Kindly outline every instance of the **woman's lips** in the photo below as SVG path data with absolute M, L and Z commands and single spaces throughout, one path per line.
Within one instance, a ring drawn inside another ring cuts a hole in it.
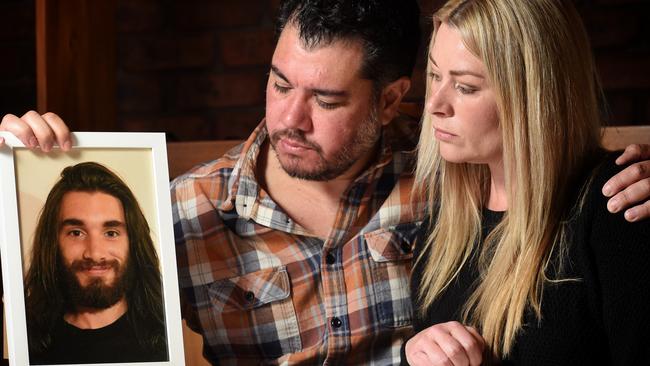
M 434 134 L 437 139 L 441 141 L 447 142 L 451 141 L 458 136 L 442 129 L 434 128 L 435 132 Z

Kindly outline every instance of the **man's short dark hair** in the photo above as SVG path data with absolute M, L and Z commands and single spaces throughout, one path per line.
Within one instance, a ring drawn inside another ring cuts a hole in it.
M 300 38 L 306 48 L 323 46 L 337 40 L 358 40 L 363 44 L 364 58 L 361 70 L 361 77 L 372 81 L 376 92 L 389 83 L 404 76 L 410 77 L 416 61 L 418 48 L 420 43 L 419 8 L 416 0 L 284 0 L 280 6 L 276 29 L 278 37 L 287 24 L 295 25 L 299 32 Z
M 40 215 L 34 236 L 31 264 L 25 280 L 26 315 L 30 352 L 40 353 L 46 351 L 53 341 L 52 331 L 54 326 L 69 308 L 70 304 L 64 295 L 60 267 L 62 260 L 58 242 L 59 214 L 64 195 L 69 192 L 100 192 L 113 196 L 121 202 L 124 212 L 126 227 L 129 239 L 129 249 L 128 270 L 134 278 L 129 279 L 129 287 L 125 293 L 128 307 L 127 318 L 144 348 L 155 350 L 166 346 L 164 312 L 161 277 L 158 257 L 150 233 L 150 229 L 135 197 L 129 188 L 118 176 L 102 165 L 92 162 L 86 162 L 67 167 L 62 172 L 60 178 L 50 191 Z

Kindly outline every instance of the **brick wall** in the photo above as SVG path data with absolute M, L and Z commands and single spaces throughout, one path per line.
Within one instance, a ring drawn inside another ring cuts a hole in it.
M 241 139 L 247 136 L 264 115 L 264 94 L 266 75 L 273 50 L 273 21 L 279 0 L 117 0 L 117 43 L 118 67 L 116 74 L 118 83 L 117 102 L 118 128 L 127 131 L 167 131 L 171 139 L 185 140 L 202 139 Z M 650 15 L 650 2 L 643 0 L 576 0 L 589 32 L 610 107 L 612 124 L 650 124 Z M 0 5 L 0 85 L 0 113 L 19 113 L 35 106 L 34 57 L 34 0 L 4 0 Z M 414 72 L 414 85 L 406 99 L 420 102 L 424 93 L 424 52 Z M 445 1 L 439 0 L 420 0 L 423 15 L 429 15 Z M 430 30 L 429 20 L 423 18 L 422 23 L 427 36 Z

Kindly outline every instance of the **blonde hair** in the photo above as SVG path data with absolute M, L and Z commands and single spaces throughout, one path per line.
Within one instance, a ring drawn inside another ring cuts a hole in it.
M 510 352 L 517 332 L 522 328 L 524 312 L 530 305 L 539 320 L 542 288 L 547 279 L 545 272 L 550 253 L 563 243 L 562 218 L 566 218 L 567 204 L 575 177 L 590 156 L 599 151 L 599 120 L 598 101 L 600 90 L 587 36 L 577 13 L 569 1 L 557 0 L 451 0 L 434 15 L 434 29 L 429 48 L 433 48 L 437 29 L 443 22 L 458 31 L 466 47 L 484 62 L 491 87 L 495 93 L 502 139 L 508 210 L 500 224 L 488 235 L 480 249 L 479 266 L 479 282 L 464 307 L 464 321 L 477 326 L 495 357 L 506 357 Z M 486 165 L 446 163 L 440 155 L 429 115 L 425 112 L 419 146 L 415 186 L 428 197 L 432 218 L 430 234 L 423 245 L 431 251 L 429 256 L 416 259 L 424 265 L 423 279 L 417 295 L 423 305 L 422 314 L 446 289 L 469 258 L 474 246 L 479 244 L 481 229 L 481 209 L 489 199 L 490 173 Z

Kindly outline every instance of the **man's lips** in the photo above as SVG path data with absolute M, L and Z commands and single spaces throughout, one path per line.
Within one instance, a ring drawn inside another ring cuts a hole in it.
M 101 275 L 112 270 L 113 268 L 112 266 L 108 265 L 96 265 L 92 266 L 89 266 L 78 271 L 84 273 L 91 275 Z
M 298 141 L 290 139 L 291 138 L 282 138 L 280 141 L 280 145 L 285 149 L 289 151 L 302 151 L 310 149 L 312 149 L 312 147 Z

